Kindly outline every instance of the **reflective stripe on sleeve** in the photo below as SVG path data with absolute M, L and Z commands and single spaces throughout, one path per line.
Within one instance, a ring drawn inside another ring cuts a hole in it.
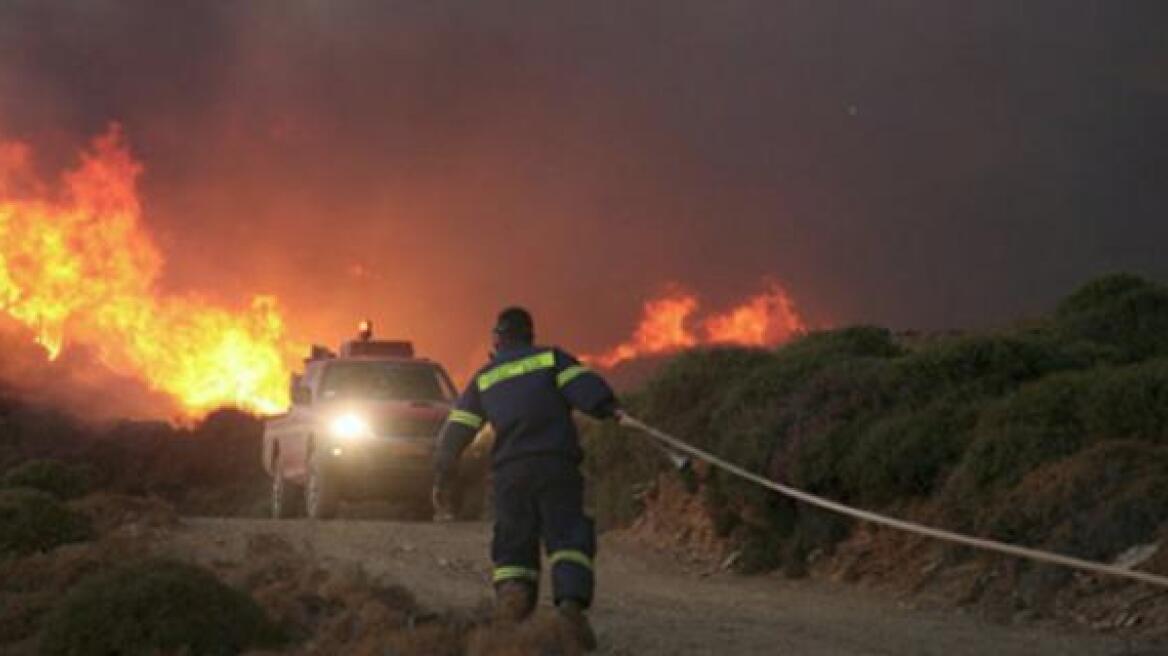
M 493 583 L 499 583 L 505 581 L 518 579 L 534 581 L 538 581 L 540 574 L 538 570 L 533 569 L 521 566 L 501 566 L 495 568 L 493 572 Z
M 593 570 L 593 561 L 588 555 L 583 552 L 575 550 L 561 550 L 551 554 L 549 558 L 549 563 L 553 566 L 560 562 L 570 562 L 584 567 L 590 570 Z
M 458 423 L 469 427 L 472 429 L 477 430 L 483 426 L 484 419 L 473 413 L 464 410 L 454 409 L 449 413 L 448 420 L 451 422 Z
M 510 362 L 501 364 L 493 368 L 477 377 L 476 383 L 480 391 L 484 391 L 497 384 L 513 378 L 537 371 L 555 368 L 555 356 L 553 351 L 548 351 Z
M 558 387 L 562 388 L 581 375 L 590 372 L 590 369 L 581 365 L 574 365 L 557 374 L 557 383 Z

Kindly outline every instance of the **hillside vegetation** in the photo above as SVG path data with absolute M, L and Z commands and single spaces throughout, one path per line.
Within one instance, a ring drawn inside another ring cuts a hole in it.
M 630 410 L 647 421 L 719 455 L 772 478 L 833 499 L 966 532 L 1093 559 L 1111 560 L 1133 546 L 1157 542 L 1168 521 L 1168 287 L 1132 275 L 1115 275 L 1092 281 L 1059 303 L 1050 315 L 1014 328 L 986 333 L 907 338 L 878 327 L 860 326 L 811 334 L 776 350 L 721 348 L 684 353 L 666 365 L 642 390 L 627 400 Z M 700 472 L 700 506 L 718 538 L 737 553 L 739 566 L 749 572 L 782 567 L 795 574 L 854 534 L 855 526 L 841 518 L 802 507 L 721 472 Z M 594 504 L 603 524 L 630 525 L 651 501 L 664 462 L 646 442 L 612 426 L 594 426 L 589 432 L 588 466 Z M 950 549 L 951 563 L 970 555 Z
M 50 406 L 41 406 L 5 396 L 0 388 L 0 489 L 33 488 L 67 500 L 95 491 L 163 498 L 185 515 L 263 516 L 267 511 L 268 480 L 260 464 L 262 419 L 234 409 L 217 410 L 192 426 L 177 426 L 164 422 L 126 421 L 110 425 L 95 425 Z

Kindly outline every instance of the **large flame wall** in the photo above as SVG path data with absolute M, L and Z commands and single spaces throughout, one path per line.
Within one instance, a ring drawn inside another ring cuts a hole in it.
M 30 150 L 17 142 L 0 145 L 0 309 L 32 330 L 49 358 L 55 358 L 69 341 L 89 345 L 112 371 L 137 378 L 176 399 L 187 412 L 198 413 L 224 404 L 261 412 L 274 412 L 286 405 L 288 368 L 302 349 L 287 338 L 284 321 L 275 298 L 257 296 L 249 307 L 239 310 L 217 306 L 195 295 L 176 296 L 159 293 L 157 286 L 163 259 L 143 224 L 136 183 L 141 168 L 126 148 L 118 128 L 112 128 L 81 154 L 80 162 L 55 185 L 44 185 L 31 173 Z

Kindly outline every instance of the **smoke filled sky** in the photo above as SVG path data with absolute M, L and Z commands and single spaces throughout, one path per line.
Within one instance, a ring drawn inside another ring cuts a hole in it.
M 766 276 L 782 282 L 813 325 L 867 322 L 924 329 L 992 325 L 1046 310 L 1058 296 L 1095 274 L 1121 269 L 1168 279 L 1168 39 L 1168 4 L 1152 1 L 1003 0 L 567 2 L 323 1 L 205 2 L 7 0 L 0 3 L 0 137 L 28 141 L 46 175 L 72 164 L 79 147 L 117 121 L 144 167 L 145 219 L 166 258 L 166 287 L 243 307 L 254 292 L 279 296 L 299 339 L 334 342 L 366 314 L 460 370 L 484 353 L 493 312 L 508 302 L 531 305 L 546 337 L 586 352 L 617 342 L 634 327 L 643 301 L 675 281 L 723 308 L 759 291 Z

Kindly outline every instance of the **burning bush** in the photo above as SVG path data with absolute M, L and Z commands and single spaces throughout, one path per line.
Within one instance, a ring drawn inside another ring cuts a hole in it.
M 80 467 L 71 466 L 57 460 L 39 459 L 25 462 L 5 472 L 0 479 L 0 488 L 9 488 L 22 487 L 40 490 L 63 500 L 72 499 L 83 495 L 88 489 L 91 476 L 90 472 Z
M 150 560 L 97 574 L 82 581 L 46 619 L 41 638 L 41 653 L 47 655 L 179 652 L 191 654 L 237 654 L 247 648 L 277 646 L 283 641 L 282 633 L 249 597 L 223 584 L 211 573 L 194 566 L 169 560 Z
M 0 555 L 20 555 L 49 550 L 64 544 L 86 540 L 92 536 L 91 526 L 85 517 L 69 509 L 53 496 L 39 490 L 17 488 L 0 491 Z

